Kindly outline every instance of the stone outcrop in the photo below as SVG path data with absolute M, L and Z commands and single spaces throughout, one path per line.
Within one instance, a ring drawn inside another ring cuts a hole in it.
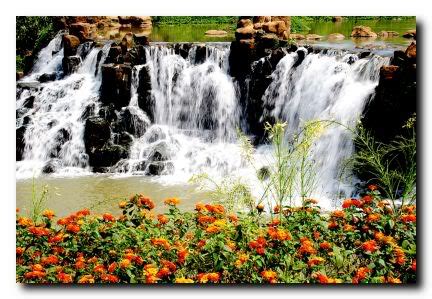
M 95 24 L 93 24 L 78 22 L 80 23 L 74 23 L 69 25 L 69 33 L 79 38 L 80 41 L 83 42 L 95 39 L 96 35 L 97 28 Z
M 331 34 L 330 34 L 327 36 L 328 40 L 344 40 L 345 38 L 346 37 L 342 34 L 338 33 L 333 33 Z
M 64 54 L 65 56 L 69 56 L 76 55 L 77 49 L 80 43 L 80 39 L 77 37 L 73 35 L 68 34 L 63 36 L 63 40 Z
M 388 38 L 395 37 L 399 36 L 399 33 L 395 31 L 381 31 L 378 33 L 378 37 L 379 36 L 383 38 Z
M 319 40 L 323 38 L 324 37 L 316 34 L 307 34 L 306 36 L 306 40 Z
M 207 30 L 205 33 L 205 35 L 214 36 L 223 36 L 227 35 L 227 32 L 224 30 Z
M 406 31 L 403 35 L 404 38 L 411 38 L 416 39 L 416 29 L 414 29 Z
M 101 94 L 100 100 L 103 104 L 107 105 L 112 103 L 118 109 L 122 107 L 127 106 L 130 100 L 131 73 L 132 69 L 131 65 L 125 64 L 103 64 L 101 69 L 102 75 Z
M 355 26 L 352 31 L 350 36 L 353 37 L 362 38 L 360 37 L 376 38 L 377 36 L 377 34 L 370 29 L 372 28 L 365 26 Z

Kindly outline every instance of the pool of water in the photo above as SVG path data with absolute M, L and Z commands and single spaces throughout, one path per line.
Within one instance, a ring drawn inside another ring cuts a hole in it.
M 118 202 L 122 200 L 127 199 L 134 194 L 140 193 L 152 198 L 156 205 L 155 212 L 164 212 L 166 208 L 163 203 L 164 199 L 171 197 L 177 197 L 181 199 L 179 207 L 183 210 L 193 210 L 196 202 L 208 202 L 208 198 L 207 193 L 199 190 L 194 186 L 186 184 L 172 184 L 168 185 L 145 176 L 114 176 L 93 174 L 84 176 L 72 177 L 64 177 L 42 176 L 34 179 L 35 193 L 39 197 L 44 185 L 47 185 L 48 191 L 48 196 L 44 206 L 55 211 L 57 216 L 63 216 L 83 208 L 90 208 L 92 212 L 99 213 L 108 212 L 119 214 Z M 16 180 L 16 202 L 17 206 L 25 216 L 31 208 L 33 183 L 33 179 Z

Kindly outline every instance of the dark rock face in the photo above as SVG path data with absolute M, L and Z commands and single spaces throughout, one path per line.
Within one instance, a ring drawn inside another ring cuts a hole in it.
M 153 162 L 148 165 L 146 173 L 147 175 L 154 176 L 164 174 L 169 174 L 173 172 L 174 168 L 172 162 Z
M 46 163 L 42 169 L 42 173 L 48 174 L 56 172 L 57 169 L 60 168 L 60 160 L 56 159 L 51 159 Z
M 391 61 L 392 65 L 383 67 L 380 71 L 380 79 L 375 91 L 376 93 L 374 98 L 365 109 L 363 123 L 365 127 L 370 130 L 381 142 L 387 142 L 394 139 L 395 136 L 402 134 L 402 127 L 411 115 L 416 112 L 416 66 L 415 61 L 402 51 L 396 51 Z
M 110 138 L 111 134 L 109 123 L 105 119 L 97 117 L 92 117 L 87 120 L 85 126 L 84 137 L 84 141 L 87 153 L 95 152 L 93 151 L 97 148 L 101 148 Z
M 64 35 L 63 38 L 64 56 L 72 56 L 77 54 L 77 49 L 80 43 L 80 42 L 79 38 L 73 35 Z
M 31 96 L 29 97 L 24 100 L 23 107 L 31 109 L 29 108 L 33 108 L 33 106 L 35 98 L 34 96 Z
M 23 156 L 25 145 L 24 135 L 26 130 L 26 126 L 23 125 L 16 129 L 16 161 L 21 161 L 23 158 Z
M 71 74 L 77 71 L 81 63 L 81 58 L 78 56 L 65 56 L 62 61 L 62 65 L 64 74 L 67 75 Z
M 151 78 L 149 73 L 149 69 L 145 65 L 140 71 L 138 76 L 139 80 L 139 85 L 137 90 L 138 94 L 138 105 L 147 115 L 152 122 L 154 119 L 153 102 L 153 98 L 151 92 Z
M 52 73 L 45 73 L 39 76 L 38 81 L 42 83 L 48 82 L 50 81 L 54 81 L 56 78 L 56 73 L 54 72 Z
M 118 110 L 122 107 L 127 106 L 130 100 L 131 74 L 132 69 L 130 65 L 122 64 L 114 65 L 116 64 L 103 64 L 102 67 L 102 73 L 101 96 L 100 100 L 103 104 L 108 105 L 112 103 Z
M 114 144 L 106 143 L 103 147 L 95 149 L 89 156 L 89 161 L 91 166 L 98 168 L 103 167 L 107 167 L 115 165 L 119 160 L 127 158 L 128 152 L 126 148 L 122 146 Z
M 136 137 L 141 137 L 145 132 L 148 126 L 148 124 L 143 120 L 133 113 L 133 112 L 130 107 L 125 107 L 127 108 L 122 109 L 120 113 L 120 118 L 118 122 L 117 130 L 121 132 L 127 132 Z

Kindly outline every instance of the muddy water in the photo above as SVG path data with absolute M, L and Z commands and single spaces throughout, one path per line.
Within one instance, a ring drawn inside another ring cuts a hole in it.
M 207 197 L 206 193 L 199 190 L 195 187 L 187 184 L 177 185 L 165 185 L 162 183 L 154 181 L 147 177 L 139 176 L 119 177 L 103 175 L 87 175 L 89 176 L 72 177 L 68 178 L 62 177 L 39 177 L 35 179 L 35 194 L 39 196 L 44 185 L 48 185 L 48 197 L 45 203 L 45 206 L 55 211 L 58 216 L 63 216 L 82 208 L 90 208 L 92 212 L 98 213 L 109 212 L 119 214 L 118 202 L 129 197 L 133 194 L 140 193 L 152 198 L 156 205 L 155 212 L 162 212 L 166 209 L 163 203 L 164 199 L 171 197 L 177 197 L 181 199 L 181 204 L 178 206 L 183 210 L 192 210 L 198 201 L 207 202 Z M 25 215 L 31 208 L 33 186 L 32 179 L 17 180 L 16 187 L 16 200 L 17 206 Z

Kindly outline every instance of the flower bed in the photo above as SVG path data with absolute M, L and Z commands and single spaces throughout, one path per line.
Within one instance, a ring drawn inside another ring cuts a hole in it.
M 260 208 L 249 213 L 228 214 L 223 205 L 197 204 L 195 212 L 182 212 L 176 207 L 180 199 L 174 198 L 165 200 L 168 210 L 165 214 L 155 215 L 151 212 L 155 205 L 151 199 L 137 194 L 119 204 L 122 214 L 119 218 L 109 214 L 92 216 L 89 210 L 82 210 L 63 218 L 57 219 L 52 211 L 46 210 L 38 223 L 28 218 L 17 215 L 16 239 L 16 276 L 18 282 L 27 283 L 412 283 L 416 281 L 416 206 L 407 206 L 395 211 L 385 201 L 381 201 L 378 190 L 370 190 L 362 199 L 346 199 L 340 209 L 327 214 L 322 213 L 315 200 L 308 200 L 303 207 L 278 207 L 269 214 L 263 213 Z

